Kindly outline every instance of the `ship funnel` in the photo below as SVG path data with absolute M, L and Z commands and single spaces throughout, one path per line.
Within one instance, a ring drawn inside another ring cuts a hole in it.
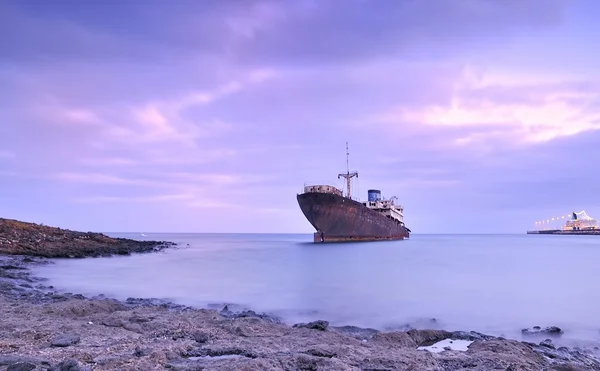
M 381 201 L 381 191 L 379 190 L 375 190 L 371 189 L 373 190 L 368 190 L 368 201 L 373 201 L 371 202 L 377 201 Z

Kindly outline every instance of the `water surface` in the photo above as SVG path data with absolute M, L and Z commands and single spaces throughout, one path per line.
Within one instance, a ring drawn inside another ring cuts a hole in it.
M 181 248 L 156 253 L 122 257 L 56 260 L 56 264 L 40 267 L 38 273 L 59 289 L 89 295 L 103 294 L 117 298 L 144 297 L 164 298 L 177 303 L 202 307 L 215 303 L 237 303 L 259 311 L 275 312 L 291 323 L 325 318 L 335 325 L 347 324 L 384 329 L 410 324 L 417 327 L 439 327 L 450 330 L 472 330 L 519 339 L 522 327 L 557 325 L 565 330 L 564 340 L 600 341 L 600 293 L 597 286 L 600 281 L 600 238 L 596 236 L 487 235 L 412 235 L 410 240 L 387 242 L 331 244 L 312 244 L 312 235 L 233 234 L 111 234 L 120 237 L 167 240 L 180 243 Z M 437 318 L 435 325 L 429 322 L 429 318 Z

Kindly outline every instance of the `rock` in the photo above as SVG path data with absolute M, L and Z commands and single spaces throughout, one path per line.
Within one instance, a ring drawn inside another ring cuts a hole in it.
M 383 344 L 389 347 L 394 348 L 417 348 L 418 344 L 414 340 L 408 333 L 404 332 L 390 332 L 386 333 L 378 333 L 374 335 L 371 340 L 374 343 L 379 344 Z
M 544 346 L 553 349 L 555 349 L 555 346 L 553 344 L 551 339 L 547 339 L 541 342 L 540 341 L 540 346 Z
M 52 367 L 49 371 L 83 371 L 78 362 L 74 359 L 70 359 L 61 362 L 57 365 Z
M 202 344 L 208 342 L 210 338 L 208 334 L 204 332 L 200 331 L 193 333 L 192 337 L 196 342 Z
M 143 317 L 138 315 L 134 315 L 129 318 L 130 323 L 131 322 L 136 323 L 147 323 L 147 322 L 151 321 L 152 318 Z
M 447 331 L 441 330 L 421 330 L 413 329 L 406 332 L 413 339 L 417 346 L 428 346 L 438 342 L 452 337 L 452 333 Z
M 215 357 L 230 356 L 234 355 L 239 356 L 250 358 L 258 358 L 257 354 L 251 351 L 246 350 L 242 348 L 232 347 L 209 347 L 211 348 L 194 349 L 190 351 L 184 352 L 184 357 Z
M 30 364 L 46 366 L 50 366 L 50 361 L 46 359 L 42 358 L 32 357 L 28 356 L 12 355 L 0 355 L 0 366 L 10 366 L 16 364 Z
M 267 322 L 276 323 L 282 323 L 281 319 L 275 316 L 263 313 L 262 314 L 258 314 L 255 312 L 250 310 L 246 310 L 239 313 L 234 313 L 230 316 L 233 318 L 259 318 Z
M 301 354 L 296 356 L 296 363 L 298 370 L 318 371 L 318 364 L 319 358 L 312 356 Z
M 36 365 L 35 364 L 27 363 L 17 363 L 9 365 L 6 371 L 30 371 L 35 369 Z
M 527 335 L 538 335 L 540 334 L 556 336 L 561 335 L 563 334 L 563 330 L 557 326 L 553 326 L 547 327 L 543 329 L 539 326 L 535 326 L 532 328 L 525 328 L 521 330 L 522 334 Z
M 160 241 L 141 241 L 122 238 L 113 238 L 100 233 L 74 231 L 15 220 L 0 218 L 0 254 L 15 255 L 25 255 L 52 258 L 79 258 L 95 256 L 118 255 L 128 255 L 132 253 L 140 253 L 157 251 L 176 245 L 172 242 Z
M 276 323 L 284 323 L 279 317 L 269 314 L 263 313 L 259 314 L 254 311 L 250 310 L 245 310 L 237 311 L 231 310 L 230 305 L 227 303 L 219 313 L 223 316 L 227 318 L 235 319 L 240 318 L 259 318 L 267 322 Z
M 118 318 L 112 317 L 106 317 L 99 323 L 105 326 L 112 327 L 123 327 L 124 325 L 122 320 Z
M 64 335 L 60 335 L 54 338 L 51 343 L 51 346 L 56 347 L 67 347 L 73 345 L 74 345 L 80 342 L 80 337 L 76 335 L 70 334 L 66 334 Z
M 452 331 L 450 338 L 458 340 L 467 340 L 471 341 L 478 340 L 487 340 L 496 339 L 497 337 L 492 336 L 483 334 L 473 331 L 468 332 L 460 331 L 454 331 L 453 333 Z
M 318 320 L 316 321 L 310 322 L 306 324 L 305 323 L 301 323 L 293 325 L 294 328 L 307 328 L 321 331 L 325 331 L 330 323 L 327 321 L 322 320 Z
M 153 351 L 149 348 L 142 348 L 138 346 L 137 346 L 134 351 L 134 356 L 139 357 L 150 355 L 152 352 Z
M 381 332 L 375 329 L 369 328 L 362 328 L 355 326 L 332 326 L 327 328 L 341 333 L 346 334 L 361 340 L 367 340 L 372 338 L 376 334 Z
M 337 356 L 336 351 L 333 350 L 325 346 L 318 346 L 320 347 L 316 347 L 308 349 L 302 352 L 302 353 L 317 357 L 331 358 Z

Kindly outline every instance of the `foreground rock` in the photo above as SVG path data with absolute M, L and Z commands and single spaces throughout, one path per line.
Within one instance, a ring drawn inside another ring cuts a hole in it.
M 74 257 L 78 258 L 117 255 L 126 255 L 134 253 L 157 251 L 174 245 L 174 243 L 162 241 L 142 241 L 120 238 L 112 238 L 100 233 L 74 231 L 13 220 L 0 218 L 0 254 L 37 256 L 51 258 Z
M 229 318 L 213 310 L 170 310 L 159 306 L 131 308 L 111 299 L 71 299 L 66 301 L 37 305 L 0 298 L 0 309 L 4 314 L 3 325 L 0 329 L 0 365 L 13 365 L 15 369 L 44 369 L 143 370 L 160 369 L 185 370 L 475 370 L 600 370 L 600 363 L 581 353 L 566 349 L 556 350 L 545 346 L 484 336 L 474 333 L 456 333 L 437 330 L 413 330 L 406 332 L 377 333 L 369 339 L 361 340 L 338 331 L 299 327 L 295 328 L 256 317 Z M 451 346 L 439 352 L 419 349 L 446 339 L 448 344 L 468 339 L 466 350 L 453 350 Z
M 16 256 L 0 256 L 0 300 L 1 325 L 0 330 L 0 370 L 207 370 L 421 370 L 438 371 L 461 370 L 502 370 L 506 371 L 529 370 L 600 370 L 600 362 L 581 351 L 554 347 L 550 339 L 537 344 L 499 338 L 473 332 L 451 332 L 440 330 L 415 330 L 386 332 L 349 326 L 335 327 L 322 320 L 290 327 L 272 316 L 222 306 L 218 309 L 195 309 L 147 299 L 130 299 L 123 302 L 102 297 L 88 298 L 75 294 L 59 293 L 30 276 L 28 267 L 33 264 L 44 264 L 45 259 Z

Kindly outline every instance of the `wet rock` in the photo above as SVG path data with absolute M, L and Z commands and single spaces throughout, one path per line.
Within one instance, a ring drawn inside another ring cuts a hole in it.
M 372 338 L 376 334 L 381 332 L 375 329 L 369 328 L 362 328 L 355 326 L 330 326 L 329 329 L 334 331 L 349 335 L 360 340 L 367 340 Z
M 21 266 L 11 265 L 0 265 L 0 269 L 9 270 L 25 270 L 26 268 Z
M 251 310 L 246 310 L 239 313 L 234 313 L 230 312 L 229 316 L 232 318 L 259 318 L 267 322 L 276 323 L 282 323 L 281 319 L 273 315 L 265 314 L 266 313 L 258 314 Z
M 540 346 L 542 346 L 547 347 L 551 349 L 555 349 L 555 346 L 553 344 L 551 339 L 547 339 L 541 342 L 540 341 Z
M 50 361 L 44 358 L 40 358 L 27 356 L 15 355 L 0 355 L 0 366 L 10 366 L 16 364 L 30 364 L 46 366 L 50 366 Z
M 406 332 L 414 341 L 418 346 L 428 346 L 433 344 L 439 341 L 447 339 L 452 337 L 452 333 L 447 331 L 441 330 L 421 330 L 413 329 Z
M 231 312 L 228 305 L 225 305 L 221 311 L 220 312 L 221 315 L 225 315 L 225 316 L 234 313 L 232 312 Z
M 329 325 L 329 322 L 324 320 L 318 320 L 313 322 L 305 323 L 301 323 L 293 325 L 294 328 L 307 328 L 322 331 L 328 330 L 327 329 Z
M 63 334 L 65 335 L 60 335 L 54 338 L 51 343 L 51 346 L 56 347 L 66 347 L 74 345 L 80 342 L 80 337 L 76 335 L 70 334 Z
M 35 369 L 36 365 L 35 364 L 27 363 L 17 363 L 9 365 L 6 371 L 30 371 Z
M 532 328 L 525 328 L 521 330 L 522 334 L 525 335 L 542 335 L 540 334 L 547 335 L 555 336 L 562 335 L 564 331 L 560 328 L 556 326 L 552 326 L 544 328 L 543 329 L 539 326 L 535 326 Z
M 394 348 L 417 348 L 418 345 L 413 338 L 408 333 L 404 332 L 389 332 L 387 333 L 378 333 L 373 336 L 371 340 L 373 343 L 386 345 L 386 346 Z
M 143 308 L 154 307 L 161 307 L 168 310 L 178 311 L 179 310 L 188 310 L 193 308 L 186 306 L 169 302 L 163 299 L 151 298 L 127 298 L 124 303 L 127 309 Z
M 473 331 L 468 332 L 462 331 L 454 331 L 453 333 L 452 331 L 450 338 L 458 340 L 466 340 L 470 341 L 481 340 L 487 340 L 496 339 L 497 337 L 492 336 Z
M 267 322 L 274 323 L 283 323 L 283 321 L 278 317 L 274 315 L 263 313 L 257 313 L 252 310 L 243 309 L 239 310 L 234 307 L 235 311 L 230 308 L 233 306 L 228 304 L 223 307 L 219 313 L 222 316 L 233 319 L 244 318 L 259 318 Z
M 49 371 L 84 371 L 83 369 L 75 359 L 70 359 L 61 362 L 55 366 L 51 367 Z

